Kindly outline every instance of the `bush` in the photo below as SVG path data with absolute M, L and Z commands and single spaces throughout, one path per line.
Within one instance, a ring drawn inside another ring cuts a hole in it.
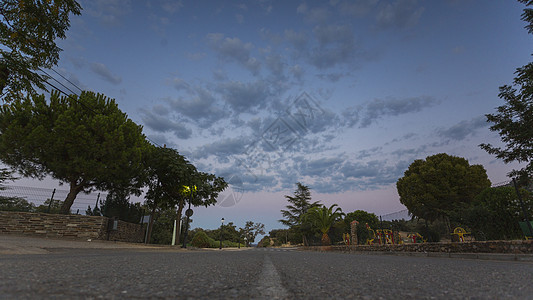
M 267 236 L 266 236 L 259 242 L 257 247 L 270 247 L 271 245 L 271 239 Z
M 199 248 L 207 248 L 211 246 L 210 240 L 206 233 L 203 231 L 198 231 L 194 236 L 191 243 L 192 243 L 193 246 Z

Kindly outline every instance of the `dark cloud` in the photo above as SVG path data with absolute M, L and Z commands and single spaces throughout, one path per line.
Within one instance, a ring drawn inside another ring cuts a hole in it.
M 214 123 L 228 115 L 222 108 L 218 106 L 215 96 L 205 89 L 198 87 L 190 89 L 190 93 L 188 98 L 168 99 L 166 100 L 172 110 L 186 117 L 203 128 L 208 128 Z
M 315 176 L 328 177 L 339 169 L 340 165 L 346 160 L 342 157 L 330 157 L 328 158 L 321 158 L 313 160 L 305 161 L 301 162 L 298 167 L 301 176 L 309 176 L 313 177 Z
M 328 74 L 317 74 L 316 76 L 322 80 L 326 80 L 334 83 L 339 81 L 344 75 L 343 73 L 330 73 Z
M 222 96 L 227 104 L 237 113 L 255 113 L 255 109 L 260 108 L 264 108 L 267 104 L 267 99 L 274 93 L 267 81 L 260 80 L 258 81 L 246 83 L 238 81 L 233 81 L 221 83 L 218 87 L 218 91 Z
M 439 136 L 452 140 L 459 141 L 466 139 L 469 135 L 473 135 L 478 130 L 476 129 L 485 128 L 489 126 L 485 116 L 480 116 L 469 120 L 465 120 L 458 123 L 448 128 L 442 129 L 438 129 L 437 132 Z
M 414 98 L 394 99 L 375 99 L 365 104 L 360 110 L 361 116 L 360 127 L 363 128 L 367 127 L 381 118 L 388 116 L 397 116 L 408 113 L 419 112 L 425 108 L 433 106 L 439 102 L 431 97 L 412 97 Z
M 391 3 L 384 3 L 379 6 L 379 10 L 377 16 L 376 15 L 377 26 L 381 28 L 408 28 L 413 26 L 417 24 L 425 8 L 418 6 L 418 0 L 397 0 Z
M 103 79 L 115 85 L 117 85 L 121 83 L 122 82 L 122 78 L 118 76 L 112 74 L 110 71 L 104 64 L 100 63 L 92 63 L 91 65 L 91 69 L 94 73 L 98 75 Z
M 313 33 L 319 45 L 311 49 L 309 55 L 309 59 L 310 63 L 319 69 L 325 69 L 333 67 L 337 65 L 352 62 L 357 53 L 357 49 L 353 31 L 351 27 L 346 25 L 342 26 L 338 25 L 327 25 L 323 26 L 318 26 L 314 28 Z
M 192 134 L 192 130 L 184 125 L 183 124 L 171 121 L 168 117 L 164 117 L 153 112 L 145 110 L 141 110 L 141 117 L 144 125 L 149 128 L 155 131 L 160 133 L 171 132 L 177 137 L 181 139 L 189 139 Z
M 251 51 L 253 47 L 251 43 L 244 43 L 238 38 L 232 38 L 224 37 L 224 35 L 219 33 L 212 33 L 207 35 L 207 38 L 210 46 L 218 55 L 221 60 L 228 61 L 234 61 L 248 69 L 252 74 L 257 75 L 260 69 L 260 62 L 255 58 L 251 56 Z
M 243 153 L 245 148 L 250 142 L 248 138 L 240 137 L 236 137 L 234 138 L 228 138 L 210 143 L 200 147 L 195 151 L 195 157 L 200 158 L 207 158 L 210 156 L 215 156 L 219 158 L 226 158 L 230 156 L 239 154 Z

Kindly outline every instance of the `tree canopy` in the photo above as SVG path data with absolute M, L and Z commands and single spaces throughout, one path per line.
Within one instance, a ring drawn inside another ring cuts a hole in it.
M 61 97 L 58 92 L 53 92 L 48 103 L 43 95 L 28 96 L 22 100 L 17 100 L 0 108 L 0 160 L 24 176 L 41 179 L 48 175 L 70 185 L 70 190 L 64 202 L 61 212 L 68 213 L 78 193 L 91 191 L 92 189 L 109 190 L 121 190 L 126 193 L 139 193 L 145 181 L 143 161 L 143 156 L 149 144 L 142 132 L 142 127 L 137 125 L 120 110 L 114 100 L 92 92 L 82 92 L 80 96 Z
M 486 188 L 490 187 L 491 183 L 487 176 L 486 171 L 481 165 L 470 165 L 466 159 L 442 153 L 431 156 L 429 156 L 424 160 L 415 160 L 405 172 L 403 177 L 398 180 L 397 184 L 397 188 L 400 198 L 400 202 L 405 205 L 414 216 L 430 221 L 433 221 L 440 217 L 449 216 L 450 212 L 455 210 L 463 203 L 471 203 L 479 192 Z
M 80 15 L 82 8 L 75 0 L 56 0 L 52 1 L 32 0 L 2 0 L 0 7 L 0 41 L 2 45 L 0 49 L 0 98 L 8 101 L 19 96 L 22 91 L 31 94 L 35 93 L 33 85 L 45 90 L 44 83 L 48 76 L 36 72 L 41 68 L 50 68 L 58 63 L 60 49 L 55 42 L 56 37 L 64 40 L 66 32 L 70 26 L 69 14 Z
M 512 176 L 519 176 L 523 179 L 533 176 L 533 62 L 522 67 L 516 69 L 516 76 L 512 84 L 501 86 L 499 96 L 505 103 L 497 108 L 497 113 L 486 115 L 488 122 L 492 123 L 490 130 L 499 133 L 501 140 L 505 143 L 505 147 L 501 148 L 490 144 L 481 144 L 480 147 L 507 163 L 515 161 L 528 164 L 522 170 L 515 170 L 509 174 Z M 521 19 L 527 23 L 526 28 L 529 33 L 533 33 L 533 9 L 529 8 L 525 8 Z M 528 6 L 533 5 L 533 1 L 523 0 L 518 1 Z

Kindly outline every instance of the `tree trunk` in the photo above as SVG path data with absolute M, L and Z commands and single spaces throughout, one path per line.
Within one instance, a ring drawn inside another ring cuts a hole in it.
M 70 209 L 78 193 L 82 191 L 84 187 L 83 183 L 82 183 L 78 185 L 77 186 L 76 181 L 71 181 L 70 184 L 70 190 L 60 210 L 61 215 L 62 214 L 68 214 L 70 213 Z
M 329 246 L 331 243 L 331 241 L 328 234 L 327 233 L 323 233 L 321 240 L 322 244 L 322 246 Z
M 176 220 L 177 224 L 176 231 L 176 243 L 178 244 L 180 243 L 181 229 L 181 221 L 182 211 L 184 207 L 185 203 L 184 202 L 186 201 L 181 200 L 178 205 L 178 209 L 176 215 Z
M 156 209 L 154 204 L 154 206 L 152 209 L 150 216 L 150 218 L 147 230 L 148 230 L 148 232 L 145 243 L 148 244 L 150 244 L 152 231 L 153 230 L 153 226 L 155 214 Z

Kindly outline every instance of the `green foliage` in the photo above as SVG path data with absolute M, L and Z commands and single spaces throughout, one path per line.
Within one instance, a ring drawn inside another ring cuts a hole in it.
M 415 160 L 405 172 L 403 177 L 398 180 L 397 187 L 400 198 L 400 202 L 405 205 L 414 216 L 425 219 L 430 221 L 434 221 L 439 218 L 448 216 L 465 204 L 471 203 L 474 199 L 476 195 L 484 189 L 490 187 L 490 182 L 487 176 L 486 171 L 481 165 L 470 165 L 466 159 L 441 153 L 433 156 L 429 156 L 424 160 Z
M 172 237 L 173 231 L 174 221 L 176 218 L 176 213 L 173 209 L 168 209 L 160 212 L 155 220 L 154 220 L 150 243 L 157 244 L 163 244 L 170 245 L 172 241 Z
M 105 201 L 100 200 L 100 208 L 96 207 L 91 210 L 90 205 L 86 213 L 87 215 L 98 216 L 102 215 L 111 218 L 117 217 L 119 219 L 126 222 L 135 223 L 139 223 L 144 211 L 139 203 L 133 203 L 129 202 L 129 195 L 126 194 L 120 191 L 111 191 L 106 197 Z
M 457 220 L 471 229 L 472 233 L 477 240 L 483 240 L 519 239 L 523 237 L 522 232 L 519 226 L 519 222 L 523 220 L 523 213 L 517 197 L 514 187 L 499 187 L 497 188 L 489 188 L 485 190 L 476 197 L 476 201 L 473 206 L 466 208 L 458 214 Z M 533 200 L 527 191 L 521 189 L 522 198 L 530 220 L 533 216 Z
M 18 98 L 21 92 L 35 93 L 33 85 L 45 90 L 44 82 L 48 77 L 36 73 L 40 68 L 50 68 L 57 64 L 61 49 L 54 43 L 56 38 L 64 39 L 66 32 L 70 26 L 69 14 L 80 15 L 81 7 L 75 0 L 56 0 L 52 1 L 30 0 L 2 0 L 0 7 L 0 42 L 2 46 L 0 50 L 0 94 L 6 102 Z
M 317 206 L 310 208 L 308 212 L 304 215 L 304 219 L 311 224 L 314 228 L 319 230 L 322 234 L 322 238 L 321 240 L 323 245 L 329 245 L 331 242 L 328 233 L 330 229 L 336 222 L 341 220 L 344 215 L 341 210 L 336 203 L 328 208 L 325 206 Z
M 264 236 L 258 244 L 257 247 L 261 248 L 262 247 L 271 247 L 271 240 L 269 236 Z
M 59 214 L 61 210 L 62 204 L 63 206 L 63 201 L 54 199 L 55 200 L 51 200 L 49 197 L 42 205 L 40 205 L 34 209 L 36 210 L 34 211 L 44 213 Z
M 199 248 L 206 248 L 210 247 L 211 244 L 209 238 L 205 232 L 203 231 L 198 231 L 194 236 L 191 243 L 192 243 L 193 246 Z
M 296 245 L 301 243 L 302 241 L 302 237 L 300 233 L 295 230 L 291 229 L 274 229 L 269 232 L 269 237 L 278 241 L 279 241 L 283 244 L 285 244 L 289 243 L 293 245 Z
M 490 130 L 498 132 L 502 141 L 506 144 L 504 148 L 497 147 L 490 144 L 480 144 L 481 148 L 501 159 L 506 163 L 514 161 L 527 163 L 526 167 L 520 170 L 516 170 L 510 173 L 511 176 L 518 176 L 524 178 L 533 177 L 533 62 L 517 69 L 515 78 L 512 85 L 505 85 L 500 87 L 499 97 L 505 101 L 505 104 L 498 107 L 496 114 L 486 114 L 487 121 L 492 123 Z M 533 33 L 533 12 L 531 8 L 525 8 L 521 19 L 529 24 L 525 26 L 529 33 Z M 533 5 L 533 2 L 525 0 L 518 0 L 528 6 Z
M 257 235 L 261 235 L 265 234 L 264 227 L 265 229 L 265 225 L 261 223 L 255 223 L 251 221 L 247 221 L 244 228 L 240 228 L 240 232 L 239 236 L 242 238 L 246 237 L 249 244 L 254 242 Z
M 285 197 L 290 204 L 286 206 L 287 210 L 281 210 L 282 216 L 285 218 L 278 221 L 287 226 L 301 235 L 304 243 L 307 244 L 307 236 L 313 235 L 313 227 L 311 223 L 303 221 L 303 217 L 307 212 L 311 208 L 319 205 L 319 201 L 311 202 L 311 195 L 309 187 L 297 182 L 297 188 L 294 193 L 294 196 L 290 196 L 286 195 Z
M 87 192 L 93 189 L 108 190 L 121 190 L 127 193 L 139 193 L 145 181 L 143 161 L 143 155 L 149 145 L 142 133 L 142 127 L 135 124 L 119 109 L 114 100 L 91 92 L 83 92 L 80 96 L 62 97 L 57 92 L 53 92 L 48 103 L 44 95 L 29 97 L 22 101 L 18 100 L 0 108 L 0 159 L 24 176 L 41 179 L 48 175 L 70 185 L 70 191 L 61 210 L 62 213 L 68 213 L 78 193 L 83 191 Z
M 22 198 L 14 197 L 0 197 L 0 211 L 10 211 L 27 212 L 31 212 L 35 211 L 35 206 L 34 204 L 29 202 Z
M 365 244 L 367 240 L 373 238 L 371 232 L 367 229 L 366 224 L 367 224 L 373 229 L 378 229 L 379 220 L 377 216 L 373 213 L 369 213 L 365 211 L 361 210 L 356 210 L 356 211 L 346 214 L 345 219 L 344 217 L 345 232 L 351 233 L 351 228 L 350 223 L 355 220 L 360 224 L 356 227 L 357 232 L 358 244 Z

